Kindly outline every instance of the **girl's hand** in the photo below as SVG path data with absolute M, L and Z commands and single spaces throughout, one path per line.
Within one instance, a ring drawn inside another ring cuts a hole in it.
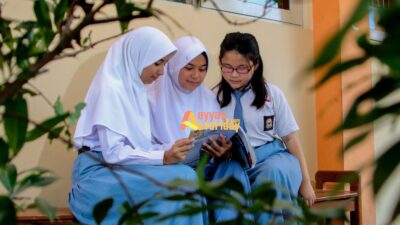
M 177 140 L 173 146 L 169 150 L 165 151 L 163 161 L 163 165 L 177 163 L 185 159 L 186 156 L 188 152 L 193 146 L 194 138 L 188 139 L 190 138 L 185 138 L 183 139 Z
M 228 141 L 226 140 L 224 135 L 220 134 L 219 136 L 218 143 L 217 141 L 213 139 L 209 139 L 209 142 L 203 144 L 203 149 L 209 153 L 214 157 L 219 158 L 228 158 L 231 156 L 231 152 L 230 150 L 232 146 L 232 143 L 229 139 Z
M 300 190 L 299 189 L 300 194 L 303 198 L 307 205 L 309 206 L 313 205 L 316 199 L 316 196 L 313 188 L 312 187 L 311 183 L 307 181 L 305 181 L 301 183 Z

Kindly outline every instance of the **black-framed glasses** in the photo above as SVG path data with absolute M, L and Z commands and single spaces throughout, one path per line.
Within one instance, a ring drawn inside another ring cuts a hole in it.
M 247 74 L 251 71 L 252 67 L 252 66 L 241 65 L 241 66 L 235 68 L 232 66 L 228 64 L 221 64 L 221 71 L 224 73 L 233 73 L 235 71 L 239 74 Z

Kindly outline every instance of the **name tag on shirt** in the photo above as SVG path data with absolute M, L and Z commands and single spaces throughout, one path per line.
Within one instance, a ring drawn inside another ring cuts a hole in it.
M 264 116 L 264 131 L 268 131 L 273 129 L 274 116 L 272 115 L 270 116 Z

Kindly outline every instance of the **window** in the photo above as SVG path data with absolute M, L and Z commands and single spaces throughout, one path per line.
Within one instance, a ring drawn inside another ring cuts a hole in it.
M 300 27 L 303 23 L 303 7 L 302 0 L 214 0 L 213 2 L 207 1 L 202 3 L 201 7 L 211 9 L 218 9 L 224 12 L 234 13 L 237 14 L 254 17 L 261 17 L 261 19 L 266 19 L 300 25 Z M 169 0 L 172 1 L 192 4 L 196 0 Z
M 369 21 L 370 35 L 370 39 L 376 41 L 382 41 L 385 35 L 385 34 L 377 25 L 377 23 L 379 19 L 380 11 L 385 8 L 388 8 L 392 3 L 393 5 L 394 0 L 371 0 L 371 4 L 369 14 Z

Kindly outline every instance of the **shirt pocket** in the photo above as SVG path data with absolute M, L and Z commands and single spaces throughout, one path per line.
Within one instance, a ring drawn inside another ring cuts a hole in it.
M 261 114 L 260 112 L 259 124 L 261 125 L 260 129 L 265 132 L 273 131 L 275 128 L 275 116 L 272 102 L 266 101 L 263 108 Z

